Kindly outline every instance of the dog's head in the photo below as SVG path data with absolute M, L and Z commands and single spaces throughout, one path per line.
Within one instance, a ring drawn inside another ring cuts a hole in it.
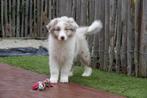
M 46 25 L 47 28 L 49 33 L 55 38 L 58 40 L 64 41 L 74 36 L 76 32 L 76 30 L 79 26 L 77 24 L 74 20 L 74 19 L 70 17 L 63 16 L 59 18 L 54 18 L 53 21 L 52 19 L 48 25 Z

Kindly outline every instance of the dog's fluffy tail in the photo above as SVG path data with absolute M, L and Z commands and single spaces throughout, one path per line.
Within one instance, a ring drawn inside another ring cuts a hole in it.
M 102 27 L 102 22 L 100 20 L 96 21 L 98 20 L 95 21 L 88 27 L 87 34 L 91 34 L 99 32 L 102 28 L 103 26 Z
M 102 27 L 102 22 L 99 20 L 97 20 L 93 22 L 90 26 L 84 27 L 80 27 L 77 29 L 77 33 L 81 35 L 81 36 L 86 35 L 98 33 L 102 28 L 103 26 Z

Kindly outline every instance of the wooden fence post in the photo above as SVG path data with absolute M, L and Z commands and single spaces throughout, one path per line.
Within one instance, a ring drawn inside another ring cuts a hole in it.
M 134 33 L 135 35 L 134 26 L 134 10 L 133 12 L 134 8 L 133 0 L 128 0 L 128 21 L 127 26 L 128 24 L 127 29 L 128 27 L 127 36 L 127 64 L 128 66 L 127 67 L 128 75 L 131 75 L 133 72 L 133 70 L 132 70 L 134 66 L 133 67 L 134 63 L 133 61 L 135 60 L 133 60 L 134 58 L 133 59 L 134 49 L 134 42 L 133 44 L 134 40 Z
M 16 24 L 16 37 L 20 37 L 20 0 L 17 0 L 17 4 L 15 5 L 17 5 L 16 10 L 17 15 L 16 13 L 17 20 L 15 21 L 17 21 Z
M 136 0 L 135 5 L 135 21 L 134 19 L 135 23 L 135 41 L 134 56 L 135 70 L 135 75 L 138 76 L 139 74 L 139 48 L 140 44 L 139 46 L 140 39 L 141 29 L 142 13 L 142 0 Z
M 103 28 L 99 34 L 99 59 L 100 65 L 100 69 L 104 69 L 103 65 L 104 67 L 104 42 L 105 44 L 104 40 L 105 42 L 104 36 L 105 32 L 104 34 L 105 30 L 104 27 L 105 29 L 105 25 L 103 25 Z M 104 14 L 105 10 L 104 11 L 105 7 L 105 4 L 103 0 L 99 0 L 99 5 L 96 5 L 100 8 L 98 10 L 99 12 L 103 12 L 104 13 L 100 13 L 100 20 L 103 22 L 101 23 L 105 23 L 105 16 L 104 18 L 105 12 Z
M 108 70 L 109 62 L 109 52 L 108 54 L 109 48 L 109 25 L 110 27 L 109 22 L 109 16 L 110 18 L 109 7 L 110 1 L 109 0 L 105 0 L 105 23 L 103 23 L 105 26 L 104 25 L 105 29 L 104 27 L 105 31 L 105 35 L 104 33 L 105 38 L 104 47 L 104 70 L 108 71 L 106 70 Z
M 142 19 L 141 24 L 142 22 L 141 27 L 142 25 L 141 29 L 140 44 L 140 49 L 139 58 L 140 56 L 139 65 L 140 63 L 139 68 L 139 75 L 146 77 L 147 77 L 147 8 L 146 3 L 147 5 L 147 0 L 143 0 L 141 1 L 142 3 L 142 8 L 143 6 L 142 11 Z
M 110 0 L 110 10 L 109 8 L 110 12 L 110 22 L 109 26 L 110 24 L 109 31 L 109 40 L 110 38 L 109 47 L 109 66 L 108 71 L 112 71 L 114 63 L 114 54 L 115 40 L 115 21 L 116 17 L 115 19 L 116 15 L 116 0 Z
M 121 63 L 120 60 L 120 56 L 121 42 L 121 38 L 122 34 L 121 27 L 121 0 L 118 0 L 117 3 L 117 10 L 116 14 L 117 12 L 116 23 L 116 41 L 115 54 L 116 63 L 115 68 L 116 66 L 116 72 L 119 72 L 120 71 L 120 67 Z
M 122 30 L 122 32 L 121 30 L 122 34 L 121 48 L 120 52 L 122 53 L 120 53 L 121 57 L 121 70 L 123 73 L 127 73 L 127 43 L 126 45 L 127 41 L 127 13 L 128 15 L 127 10 L 127 0 L 122 0 L 122 5 L 121 18 L 122 24 L 121 22 L 122 28 L 121 26 Z
M 4 6 L 4 0 L 1 0 L 1 24 L 2 34 L 3 38 L 5 34 L 4 25 L 4 13 L 3 15 L 4 11 L 4 8 L 3 10 Z

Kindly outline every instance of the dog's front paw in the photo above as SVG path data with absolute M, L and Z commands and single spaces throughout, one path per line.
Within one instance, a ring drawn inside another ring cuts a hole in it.
M 50 83 L 57 83 L 58 81 L 58 79 L 54 78 L 50 78 Z
M 68 77 L 61 77 L 60 80 L 61 83 L 68 83 Z

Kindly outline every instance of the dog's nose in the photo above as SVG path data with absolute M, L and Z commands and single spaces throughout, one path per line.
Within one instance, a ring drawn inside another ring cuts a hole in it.
M 61 40 L 65 40 L 65 37 L 63 36 L 61 36 Z

